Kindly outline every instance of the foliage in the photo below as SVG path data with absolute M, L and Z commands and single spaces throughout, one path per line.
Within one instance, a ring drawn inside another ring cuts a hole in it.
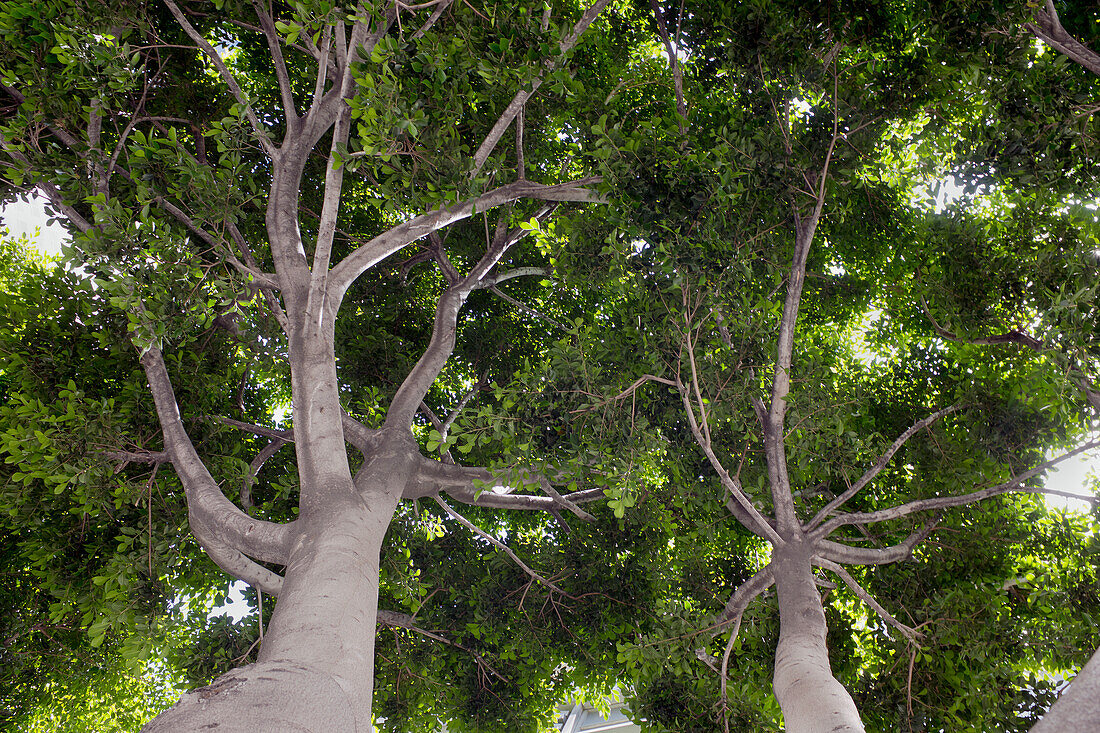
M 768 560 L 768 545 L 733 519 L 715 467 L 700 451 L 677 384 L 694 384 L 717 457 L 761 512 L 775 507 L 753 400 L 771 389 L 798 222 L 823 201 L 795 335 L 785 454 L 798 509 L 806 520 L 847 488 L 909 426 L 952 404 L 961 408 L 914 435 L 847 509 L 865 512 L 1005 482 L 1082 439 L 1096 420 L 1087 403 L 1100 367 L 1096 291 L 1096 80 L 1022 32 L 1027 5 L 971 0 L 927 3 L 688 2 L 662 11 L 681 53 L 683 116 L 649 3 L 615 3 L 562 60 L 557 45 L 583 8 L 572 3 L 452 4 L 428 32 L 392 25 L 356 67 L 347 139 L 304 160 L 297 219 L 305 258 L 316 258 L 325 220 L 334 225 L 333 263 L 412 217 L 476 199 L 511 177 L 557 183 L 599 173 L 606 207 L 519 201 L 462 220 L 354 279 L 333 327 L 340 405 L 365 428 L 376 429 L 435 334 L 437 305 L 453 285 L 446 267 L 467 273 L 497 229 L 526 237 L 501 260 L 501 269 L 534 274 L 470 292 L 457 323 L 457 341 L 410 427 L 423 455 L 547 478 L 563 493 L 597 491 L 590 522 L 470 507 L 462 513 L 561 588 L 553 592 L 426 497 L 398 505 L 381 552 L 379 607 L 416 622 L 379 627 L 374 710 L 383 730 L 539 730 L 566 695 L 598 695 L 624 683 L 648 730 L 776 730 L 781 714 L 770 688 L 779 623 L 774 595 L 746 610 L 722 693 L 717 672 L 727 641 L 712 626 L 734 591 Z M 0 498 L 5 612 L 4 713 L 28 726 L 66 725 L 34 707 L 49 699 L 96 729 L 123 728 L 152 711 L 119 702 L 118 723 L 89 718 L 152 684 L 141 664 L 156 654 L 189 684 L 203 684 L 255 654 L 256 626 L 204 618 L 225 586 L 187 531 L 182 483 L 169 468 L 138 356 L 161 350 L 191 438 L 224 491 L 256 520 L 287 522 L 299 514 L 300 467 L 284 439 L 261 467 L 249 462 L 299 419 L 291 409 L 291 347 L 263 274 L 281 266 L 266 216 L 276 170 L 261 141 L 292 135 L 286 97 L 304 111 L 315 88 L 312 53 L 342 11 L 331 3 L 292 3 L 276 13 L 289 76 L 282 81 L 248 3 L 180 4 L 244 88 L 238 99 L 166 7 L 53 0 L 33 4 L 0 4 L 4 174 L 13 191 L 39 185 L 78 230 L 67 271 L 18 261 L 18 246 L 4 245 Z M 843 586 L 825 593 L 831 663 L 873 729 L 1024 730 L 1050 702 L 1053 676 L 1079 667 L 1100 622 L 1094 516 L 1057 514 L 1034 497 L 1011 496 L 948 512 L 910 560 L 851 572 L 889 611 L 924 633 L 918 650 Z M 524 109 L 522 147 L 502 143 L 478 170 L 470 159 L 514 93 L 542 81 Z M 843 541 L 893 545 L 921 524 L 904 517 Z M 1074 3 L 1062 21 L 1094 48 L 1100 23 Z M 325 193 L 336 170 L 345 176 L 339 218 L 326 220 Z M 214 415 L 260 426 L 267 434 L 239 431 Z

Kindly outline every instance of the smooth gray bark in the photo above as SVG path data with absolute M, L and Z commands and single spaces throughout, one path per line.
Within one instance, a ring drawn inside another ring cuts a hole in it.
M 1100 651 L 1097 651 L 1040 722 L 1031 729 L 1029 733 L 1095 733 L 1100 730 Z
M 808 543 L 790 542 L 774 549 L 771 565 L 777 591 L 780 614 L 780 638 L 777 648 L 773 682 L 774 692 L 784 714 L 785 728 L 788 733 L 822 733 L 863 732 L 864 728 L 854 702 L 844 687 L 833 676 L 829 662 L 826 641 L 827 628 L 821 598 L 814 581 Z
M 401 494 L 420 457 L 409 430 L 390 430 L 381 436 L 357 491 L 349 478 L 343 487 L 327 487 L 328 501 L 315 504 L 297 520 L 283 586 L 257 662 L 227 673 L 210 685 L 184 695 L 174 707 L 157 717 L 144 730 L 148 733 L 198 730 L 245 731 L 353 731 L 370 731 L 380 547 Z M 333 463 L 347 466 L 344 451 L 330 457 Z

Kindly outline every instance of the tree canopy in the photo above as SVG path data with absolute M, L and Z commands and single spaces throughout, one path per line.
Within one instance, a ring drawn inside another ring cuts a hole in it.
M 113 2 L 0 2 L 0 137 L 6 197 L 37 190 L 74 234 L 64 267 L 45 267 L 6 242 L 0 276 L 3 484 L 4 716 L 17 725 L 130 730 L 194 687 L 147 728 L 363 730 L 546 730 L 554 705 L 570 695 L 599 699 L 618 686 L 645 730 L 1029 730 L 1095 649 L 1100 612 L 1096 501 L 1087 514 L 1055 511 L 1042 499 L 1044 473 L 1066 456 L 1094 449 L 1100 400 L 1098 158 L 1100 12 L 1088 3 L 646 2 L 385 3 Z M 255 617 L 242 624 L 206 616 L 225 595 L 226 574 L 249 583 Z M 1079 704 L 1062 721 L 1093 725 Z

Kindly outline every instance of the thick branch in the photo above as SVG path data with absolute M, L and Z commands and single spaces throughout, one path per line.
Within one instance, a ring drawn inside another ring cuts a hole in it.
M 822 508 L 806 526 L 806 530 L 812 530 L 833 512 L 849 500 L 880 473 L 889 462 L 895 453 L 915 434 L 931 425 L 935 421 L 962 408 L 960 405 L 952 405 L 929 416 L 917 422 L 898 437 L 894 442 L 863 475 L 863 476 L 844 492 L 835 498 Z
M 325 308 L 327 304 L 327 286 L 333 242 L 340 204 L 345 167 L 338 158 L 341 150 L 346 149 L 351 127 L 351 107 L 340 103 L 333 130 L 329 154 L 326 163 L 323 199 L 315 246 L 309 294 L 306 309 L 308 316 L 320 322 L 325 314 L 313 310 Z M 354 97 L 355 83 L 352 71 L 353 63 L 345 63 L 337 91 L 341 101 Z M 349 43 L 352 58 L 365 41 L 368 28 L 364 21 L 356 20 Z M 337 309 L 339 301 L 338 297 L 331 307 Z M 388 21 L 382 27 L 388 28 Z
M 870 524 L 900 518 L 917 512 L 950 508 L 976 502 L 1005 493 L 1015 492 L 1063 496 L 1091 502 L 1095 504 L 1100 503 L 1100 498 L 1079 495 L 1066 492 L 1035 487 L 1026 487 L 1019 485 L 1071 457 L 1100 446 L 1100 441 L 1093 441 L 1037 466 L 1002 484 L 959 496 L 940 497 L 918 500 L 883 510 L 873 512 L 844 514 L 825 522 L 810 535 L 812 541 L 816 541 L 831 534 L 838 527 L 854 524 Z
M 762 593 L 774 583 L 774 577 L 770 563 L 759 570 L 752 576 L 738 587 L 727 602 L 722 612 L 718 617 L 715 624 L 711 628 L 722 627 L 739 620 L 744 612 L 754 599 Z
M 339 300 L 354 280 L 374 265 L 419 239 L 452 223 L 503 204 L 525 198 L 551 201 L 600 202 L 596 192 L 583 187 L 603 180 L 598 177 L 591 177 L 550 187 L 529 181 L 519 181 L 499 187 L 475 198 L 418 216 L 387 231 L 358 248 L 333 268 L 330 278 L 330 292 Z
M 487 247 L 486 251 L 464 279 L 448 288 L 438 302 L 432 335 L 428 347 L 402 383 L 390 404 L 385 423 L 387 427 L 400 426 L 406 429 L 411 423 L 429 389 L 452 354 L 456 342 L 458 314 L 466 298 L 489 274 L 506 252 L 518 241 L 529 234 L 531 230 L 520 227 L 509 231 L 502 216 L 493 240 Z M 552 213 L 557 204 L 543 205 L 535 217 L 541 220 Z
M 817 555 L 838 563 L 849 565 L 876 565 L 889 564 L 905 560 L 910 557 L 915 547 L 930 535 L 937 525 L 937 521 L 932 521 L 910 534 L 903 542 L 887 547 L 865 548 L 854 547 L 825 539 L 819 541 L 815 544 Z
M 1066 31 L 1062 25 L 1052 0 L 1045 0 L 1045 7 L 1036 11 L 1035 23 L 1025 23 L 1025 28 L 1049 45 L 1092 73 L 1100 76 L 1100 55 L 1078 41 Z
M 283 586 L 283 577 L 258 564 L 233 547 L 221 541 L 216 533 L 200 541 L 204 549 L 217 566 L 231 576 L 247 583 L 272 596 L 278 596 Z
M 682 384 L 677 381 L 677 386 L 684 404 L 690 428 L 697 443 L 718 475 L 723 485 L 727 490 L 740 511 L 734 512 L 734 516 L 752 532 L 766 539 L 774 545 L 782 544 L 783 540 L 772 525 L 755 507 L 745 493 L 739 480 L 729 474 L 714 452 L 709 441 L 697 422 L 688 392 Z
M 544 267 L 521 267 L 492 276 L 488 276 L 482 279 L 476 284 L 475 289 L 490 289 L 495 287 L 502 283 L 515 278 L 539 275 L 546 277 L 552 275 L 552 269 Z
M 795 244 L 783 312 L 780 323 L 771 402 L 764 431 L 764 446 L 776 520 L 781 534 L 792 535 L 801 531 L 793 502 L 786 462 L 784 439 L 784 428 L 788 394 L 790 390 L 790 373 L 800 301 L 805 282 L 807 259 L 825 203 L 826 187 L 832 155 L 838 138 L 837 80 L 834 72 L 833 132 L 819 177 L 814 207 L 809 217 L 804 219 L 795 211 Z
M 271 55 L 283 105 L 284 113 L 288 127 L 288 135 L 293 135 L 299 121 L 288 72 L 282 52 L 281 40 L 277 32 L 273 18 L 257 0 L 253 0 L 253 7 L 259 20 Z
M 182 423 L 172 386 L 159 348 L 150 347 L 141 357 L 162 430 L 165 447 L 184 486 L 192 529 L 196 538 L 208 551 L 225 553 L 225 548 L 232 546 L 261 560 L 285 565 L 293 536 L 289 526 L 258 520 L 248 516 L 225 497 L 198 455 Z M 231 555 L 222 561 L 240 564 Z

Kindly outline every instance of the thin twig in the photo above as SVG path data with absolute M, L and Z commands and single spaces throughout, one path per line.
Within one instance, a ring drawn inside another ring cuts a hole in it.
M 507 546 L 469 521 L 453 509 L 437 495 L 432 498 L 453 518 L 468 529 L 489 542 L 496 547 L 504 552 L 531 577 L 548 588 L 567 597 L 571 597 L 553 583 L 536 572 L 528 566 Z

